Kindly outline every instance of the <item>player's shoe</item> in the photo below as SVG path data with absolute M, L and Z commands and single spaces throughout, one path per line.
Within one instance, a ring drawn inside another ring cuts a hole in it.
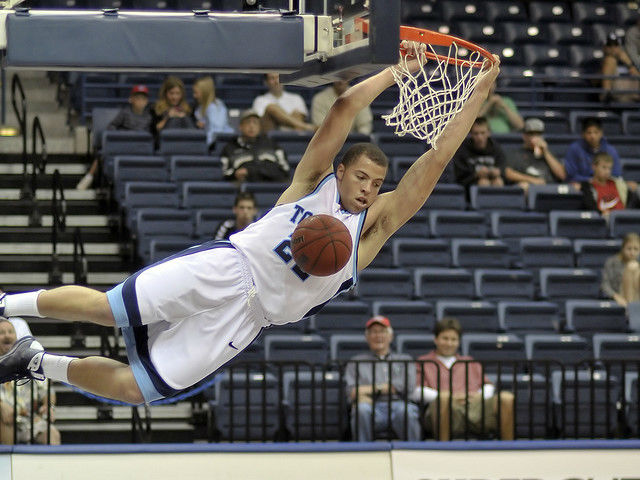
M 5 293 L 1 293 L 0 296 L 0 316 L 4 316 L 4 313 L 6 305 L 5 302 L 7 294 Z
M 31 336 L 27 336 L 18 340 L 7 354 L 0 356 L 0 383 L 23 379 L 31 379 L 44 380 L 44 375 L 41 367 L 42 359 L 44 352 L 42 345 Z

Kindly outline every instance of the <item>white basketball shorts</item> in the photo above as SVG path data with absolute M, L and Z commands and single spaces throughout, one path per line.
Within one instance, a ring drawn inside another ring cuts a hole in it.
M 173 395 L 205 378 L 237 355 L 253 341 L 268 323 L 256 296 L 253 282 L 245 257 L 227 241 L 206 243 L 186 250 L 139 271 L 108 292 L 107 297 L 118 327 L 122 330 L 130 365 L 146 402 Z

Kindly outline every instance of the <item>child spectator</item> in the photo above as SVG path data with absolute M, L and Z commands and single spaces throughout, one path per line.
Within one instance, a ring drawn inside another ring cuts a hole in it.
M 156 130 L 159 131 L 166 128 L 170 129 L 183 128 L 194 128 L 194 124 L 191 118 L 191 109 L 186 100 L 186 93 L 184 84 L 181 79 L 174 76 L 170 76 L 165 79 L 159 91 L 159 98 L 154 107 L 154 113 L 156 117 L 155 124 Z
M 612 210 L 624 209 L 628 202 L 632 207 L 636 203 L 634 199 L 634 193 L 630 192 L 624 180 L 620 177 L 612 177 L 613 159 L 608 153 L 600 152 L 594 155 L 593 162 L 593 175 L 591 179 L 581 183 L 580 187 L 583 194 L 584 208 L 587 210 L 598 210 L 603 216 L 607 217 Z
M 206 131 L 207 139 L 207 143 L 210 147 L 215 143 L 217 133 L 232 133 L 233 130 L 228 121 L 228 113 L 225 104 L 216 95 L 215 86 L 212 77 L 208 76 L 197 79 L 193 86 L 193 96 L 197 103 L 194 113 L 197 127 Z
M 621 305 L 626 307 L 629 300 L 625 297 L 623 289 L 623 278 L 626 267 L 637 263 L 640 252 L 640 236 L 635 233 L 628 233 L 624 238 L 620 251 L 606 260 L 602 272 L 601 290 L 606 297 L 611 298 Z M 627 273 L 630 278 L 631 274 Z

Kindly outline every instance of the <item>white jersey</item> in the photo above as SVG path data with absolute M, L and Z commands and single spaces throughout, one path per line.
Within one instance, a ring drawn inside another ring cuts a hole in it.
M 274 207 L 263 218 L 230 237 L 231 243 L 247 257 L 256 288 L 257 296 L 263 308 L 268 321 L 273 324 L 284 324 L 297 321 L 313 313 L 337 294 L 355 285 L 357 278 L 357 254 L 360 236 L 366 215 L 366 210 L 358 214 L 351 213 L 343 209 L 339 202 L 339 196 L 335 175 L 331 174 L 324 178 L 312 193 L 295 202 Z M 290 238 L 297 224 L 312 214 L 326 214 L 341 220 L 349 230 L 352 240 L 352 253 L 345 267 L 333 275 L 322 277 L 306 275 L 293 261 L 290 246 Z

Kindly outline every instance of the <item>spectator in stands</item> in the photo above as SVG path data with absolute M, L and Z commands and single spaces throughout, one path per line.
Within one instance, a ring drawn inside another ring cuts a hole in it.
M 232 211 L 235 218 L 223 221 L 218 227 L 214 235 L 214 240 L 228 240 L 231 235 L 242 230 L 255 220 L 257 209 L 256 201 L 252 193 L 248 192 L 239 192 L 235 199 Z
M 640 64 L 640 14 L 638 14 L 636 19 L 636 23 L 627 30 L 625 34 L 625 50 L 631 61 L 633 65 L 637 68 Z
M 193 86 L 193 95 L 197 104 L 194 113 L 197 128 L 205 129 L 207 137 L 207 144 L 211 147 L 215 142 L 217 133 L 233 133 L 233 128 L 229 125 L 227 109 L 223 101 L 216 97 L 215 85 L 211 76 L 207 76 L 197 79 Z
M 151 132 L 153 119 L 149 103 L 149 91 L 147 85 L 135 85 L 131 90 L 127 105 L 121 108 L 117 114 L 107 127 L 110 130 L 134 130 Z M 99 162 L 97 158 L 93 161 L 89 170 L 78 183 L 76 187 L 79 190 L 85 190 L 92 185 L 95 175 L 99 166 Z
M 478 434 L 482 432 L 483 414 L 482 400 L 484 397 L 484 432 L 496 431 L 498 423 L 502 440 L 510 440 L 514 438 L 513 412 L 513 393 L 503 391 L 496 395 L 494 386 L 482 374 L 481 364 L 477 362 L 465 363 L 473 358 L 457 354 L 462 333 L 461 325 L 456 318 L 446 317 L 435 323 L 434 332 L 436 349 L 418 358 L 417 371 L 417 387 L 414 393 L 414 400 L 429 403 L 425 416 L 425 423 L 432 432 L 439 421 L 439 440 L 445 440 L 464 434 L 467 421 L 469 434 Z M 465 404 L 468 396 L 468 415 L 465 420 Z M 498 405 L 498 397 L 500 404 L 500 422 L 497 421 Z M 450 402 L 452 425 L 449 424 L 449 416 Z M 439 413 L 436 400 L 439 396 Z M 452 391 L 448 390 L 451 383 Z
M 540 185 L 565 181 L 566 173 L 564 166 L 552 153 L 543 137 L 544 129 L 544 122 L 537 118 L 530 118 L 525 121 L 523 136 L 523 144 L 519 149 L 508 152 L 505 171 L 505 178 L 510 182 L 519 185 L 526 193 L 530 184 Z
M 467 188 L 475 184 L 485 186 L 500 186 L 504 184 L 502 175 L 505 163 L 505 155 L 500 145 L 491 138 L 491 133 L 487 119 L 483 117 L 477 117 L 471 129 L 469 135 L 463 142 L 453 157 L 453 168 L 456 182 Z
M 0 387 L 0 443 L 5 444 L 13 444 L 14 434 L 14 388 L 17 388 L 17 403 L 18 407 L 17 418 L 17 443 L 29 443 L 31 436 L 31 427 L 30 410 L 34 413 L 33 430 L 34 443 L 47 444 L 47 391 L 46 382 L 34 381 L 34 396 L 35 404 L 31 410 L 31 387 L 27 384 L 15 386 L 14 382 L 3 383 Z M 0 316 L 0 354 L 4 355 L 8 352 L 17 340 L 16 332 L 11 322 Z M 50 443 L 54 445 L 60 445 L 60 432 L 51 424 L 50 431 Z M 53 413 L 54 400 L 52 401 L 51 413 Z
M 495 94 L 496 84 L 494 84 L 489 93 L 488 97 L 478 115 L 487 119 L 489 126 L 491 132 L 495 134 L 507 133 L 517 131 L 521 131 L 524 125 L 524 121 L 512 99 L 506 96 Z
M 255 182 L 283 182 L 288 179 L 290 168 L 284 150 L 274 141 L 265 135 L 261 134 L 260 118 L 257 112 L 253 110 L 246 110 L 241 114 L 239 126 L 240 135 L 225 146 L 221 154 L 221 161 L 224 178 L 228 180 Z
M 571 183 L 577 189 L 579 190 L 581 182 L 589 181 L 593 175 L 593 171 L 592 167 L 594 155 L 599 152 L 607 153 L 613 158 L 612 175 L 615 177 L 620 177 L 622 173 L 620 159 L 617 150 L 604 138 L 601 121 L 595 117 L 588 117 L 583 119 L 581 126 L 582 138 L 573 142 L 569 147 L 564 160 L 566 172 L 566 180 Z
M 178 77 L 172 76 L 168 76 L 163 83 L 159 92 L 159 98 L 154 107 L 155 121 L 155 127 L 158 132 L 164 129 L 191 128 L 195 126 L 191 117 L 191 109 L 186 100 L 186 92 L 184 84 Z
M 313 124 L 317 127 L 321 124 L 333 104 L 341 94 L 342 94 L 349 88 L 349 82 L 340 79 L 313 96 L 311 110 L 311 119 Z M 371 134 L 373 127 L 373 115 L 370 106 L 366 105 L 356 116 L 352 125 L 351 133 Z
M 604 56 L 601 65 L 601 73 L 604 77 L 601 84 L 603 91 L 601 95 L 601 100 L 605 102 L 609 102 L 613 101 L 622 103 L 629 102 L 635 102 L 640 100 L 640 72 L 632 60 L 623 46 L 620 38 L 613 32 L 608 34 L 603 50 Z
M 628 290 L 633 276 L 632 273 L 640 255 L 640 236 L 635 233 L 628 233 L 623 240 L 621 250 L 616 254 L 608 258 L 605 262 L 602 272 L 601 290 L 606 297 L 614 299 L 617 303 L 626 307 L 629 302 L 625 294 L 623 287 L 623 278 L 626 267 L 632 265 L 629 270 L 626 288 Z
M 610 211 L 622 209 L 626 207 L 633 207 L 637 206 L 637 202 L 635 192 L 629 191 L 627 184 L 622 177 L 612 177 L 611 172 L 613 165 L 613 158 L 608 153 L 601 152 L 594 154 L 593 161 L 593 177 L 588 181 L 582 182 L 580 186 L 583 194 L 584 206 L 585 210 L 598 210 L 603 216 L 608 217 Z
M 265 84 L 268 88 L 268 92 L 255 98 L 252 107 L 258 114 L 261 118 L 263 131 L 267 132 L 274 129 L 291 129 L 301 131 L 314 131 L 316 128 L 313 124 L 307 123 L 308 110 L 304 100 L 300 95 L 285 91 L 279 80 L 279 74 L 275 73 L 267 73 L 265 76 Z
M 352 357 L 353 362 L 347 363 L 346 374 L 347 394 L 352 405 L 351 414 L 351 428 L 356 441 L 374 441 L 376 433 L 387 433 L 390 426 L 398 438 L 413 441 L 421 440 L 418 406 L 408 401 L 408 396 L 415 388 L 415 378 L 412 373 L 414 368 L 410 355 L 393 353 L 390 348 L 393 337 L 393 332 L 389 319 L 382 316 L 375 316 L 368 320 L 365 327 L 365 337 L 371 351 Z M 405 435 L 405 413 L 407 430 Z

